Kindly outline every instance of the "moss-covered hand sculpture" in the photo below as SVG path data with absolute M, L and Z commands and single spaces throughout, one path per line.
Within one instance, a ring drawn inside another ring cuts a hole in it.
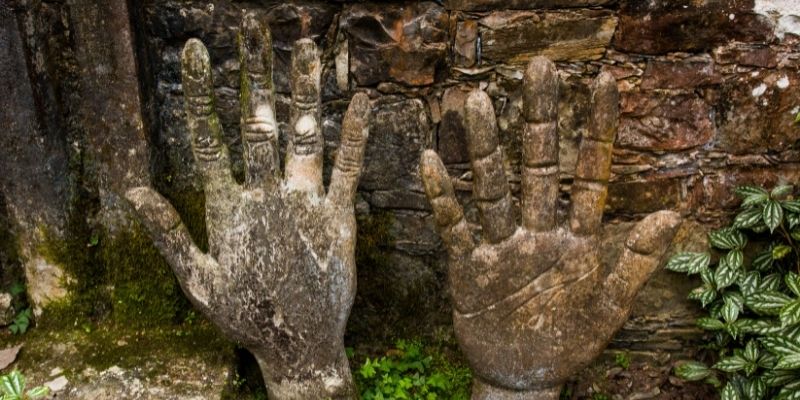
M 186 294 L 226 335 L 249 349 L 259 362 L 271 399 L 353 399 L 356 395 L 343 344 L 343 335 L 355 293 L 356 279 L 354 255 L 356 232 L 353 203 L 368 133 L 369 99 L 365 94 L 354 95 L 343 120 L 341 141 L 327 194 L 322 181 L 323 145 L 320 109 L 320 54 L 315 44 L 306 38 L 294 44 L 292 67 L 291 131 L 284 170 L 281 174 L 272 77 L 272 54 L 270 32 L 249 13 L 243 20 L 239 40 L 241 67 L 241 128 L 246 172 L 243 186 L 232 177 L 227 149 L 222 144 L 221 127 L 215 110 L 210 60 L 207 50 L 199 40 L 188 40 L 182 54 L 182 76 L 188 124 L 194 156 L 204 183 L 209 249 L 205 254 L 193 242 L 173 207 L 151 187 L 131 188 L 126 195 L 158 247 L 173 268 Z
M 473 195 L 479 211 L 481 234 L 465 219 L 446 170 L 436 153 L 429 150 L 422 155 L 421 170 L 426 192 L 449 256 L 449 281 L 454 307 L 454 322 L 457 338 L 475 373 L 472 399 L 558 399 L 563 382 L 598 356 L 627 318 L 635 295 L 657 268 L 680 223 L 677 213 L 663 211 L 651 214 L 635 226 L 624 243 L 618 260 L 607 266 L 601 256 L 604 233 L 601 223 L 607 192 L 613 144 L 618 122 L 618 95 L 615 79 L 605 72 L 597 78 L 593 88 L 593 105 L 588 136 L 583 138 L 571 194 L 572 203 L 568 222 L 561 226 L 557 221 L 557 202 L 559 189 L 557 117 L 558 101 L 558 76 L 554 65 L 547 58 L 538 57 L 531 61 L 525 72 L 523 154 L 521 198 L 521 226 L 517 226 L 512 209 L 512 200 L 503 167 L 503 156 L 499 145 L 494 110 L 488 94 L 474 90 L 466 101 L 467 141 L 473 175 Z

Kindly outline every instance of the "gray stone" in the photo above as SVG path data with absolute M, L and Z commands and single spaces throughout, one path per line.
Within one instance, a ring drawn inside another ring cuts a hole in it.
M 653 213 L 620 237 L 613 228 L 606 230 L 601 224 L 611 166 L 611 153 L 618 124 L 619 104 L 616 82 L 610 74 L 602 73 L 594 83 L 589 130 L 581 142 L 571 196 L 572 204 L 568 224 L 560 227 L 557 219 L 558 195 L 558 75 L 552 62 L 538 56 L 532 60 L 525 73 L 523 112 L 526 124 L 522 139 L 523 154 L 520 226 L 515 220 L 497 132 L 494 109 L 488 95 L 479 89 L 472 92 L 465 103 L 467 139 L 473 174 L 473 196 L 477 201 L 481 231 L 466 220 L 444 165 L 433 150 L 423 153 L 420 167 L 427 195 L 449 257 L 449 280 L 456 337 L 475 374 L 472 396 L 475 400 L 529 399 L 533 400 L 558 399 L 564 382 L 598 356 L 629 317 L 634 297 L 655 272 L 682 220 L 676 212 L 664 211 Z

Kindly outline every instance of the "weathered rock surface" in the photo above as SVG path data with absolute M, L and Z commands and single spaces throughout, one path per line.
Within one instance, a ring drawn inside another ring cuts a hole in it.
M 449 45 L 449 16 L 442 7 L 433 2 L 415 2 L 406 4 L 398 8 L 387 8 L 384 4 L 376 3 L 355 4 L 346 7 L 343 12 L 341 26 L 348 36 L 350 60 L 350 71 L 358 84 L 364 86 L 373 85 L 379 82 L 391 81 L 413 86 L 433 84 L 437 74 L 447 63 L 446 56 Z
M 612 12 L 591 10 L 587 11 L 534 12 L 494 12 L 480 20 L 481 53 L 486 60 L 496 62 L 504 62 L 514 64 L 523 64 L 536 55 L 542 55 L 554 60 L 579 61 L 597 59 L 602 56 L 610 42 L 618 22 Z
M 467 11 L 476 11 L 498 9 L 529 9 L 552 8 L 576 8 L 609 5 L 617 0 L 445 0 L 445 6 L 449 9 Z
M 13 298 L 9 293 L 4 293 L 0 292 L 0 326 L 6 326 L 12 323 L 15 315 L 15 311 L 12 306 L 12 302 Z
M 116 366 L 100 371 L 86 370 L 82 372 L 80 381 L 69 382 L 64 390 L 57 394 L 57 399 L 76 400 L 92 399 L 97 400 L 208 400 L 221 399 L 229 372 L 224 366 L 212 366 L 189 359 L 177 359 L 172 362 L 167 371 L 162 371 L 162 374 L 154 377 L 150 376 L 145 368 L 124 369 Z
M 730 77 L 721 85 L 720 96 L 723 100 L 716 110 L 719 129 L 716 146 L 720 150 L 736 154 L 745 153 L 758 153 L 770 151 L 780 151 L 788 148 L 800 140 L 800 130 L 794 121 L 800 104 L 800 76 L 795 70 L 778 69 L 756 74 L 738 74 Z
M 51 301 L 61 299 L 67 294 L 64 280 L 70 278 L 64 274 L 63 266 L 41 254 L 43 243 L 48 239 L 60 240 L 65 230 L 68 193 L 67 170 L 67 148 L 65 138 L 56 132 L 47 129 L 40 117 L 38 104 L 26 62 L 25 49 L 15 14 L 6 2 L 0 4 L 0 87 L 8 100 L 0 109 L 0 125 L 5 130 L 0 137 L 0 186 L 19 245 L 18 252 L 21 256 L 28 285 L 28 293 L 37 314 L 41 312 L 42 307 Z
M 739 41 L 751 43 L 768 43 L 773 37 L 773 26 L 768 17 L 753 12 L 754 0 L 714 0 L 699 2 L 688 0 L 666 0 L 646 1 L 626 0 L 621 2 L 619 16 L 619 26 L 615 34 L 614 47 L 620 50 L 633 53 L 654 54 L 663 54 L 668 52 L 685 51 L 689 52 L 706 51 L 729 41 Z
M 620 147 L 626 147 L 649 150 L 680 150 L 702 145 L 713 139 L 715 132 L 712 109 L 702 98 L 690 93 L 673 95 L 662 92 L 635 92 L 623 94 L 621 101 L 621 117 L 619 134 L 617 142 Z

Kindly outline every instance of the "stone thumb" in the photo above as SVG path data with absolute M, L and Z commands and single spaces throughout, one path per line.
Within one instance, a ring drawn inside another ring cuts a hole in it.
M 649 215 L 635 226 L 627 238 L 622 254 L 616 266 L 607 277 L 603 285 L 603 294 L 616 306 L 622 308 L 629 306 L 633 299 L 641 288 L 650 278 L 658 268 L 665 253 L 672 241 L 682 221 L 680 215 L 672 211 L 659 211 Z

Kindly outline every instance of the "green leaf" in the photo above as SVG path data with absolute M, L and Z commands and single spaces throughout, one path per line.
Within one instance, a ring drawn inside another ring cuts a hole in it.
M 752 362 L 757 362 L 760 354 L 759 347 L 755 340 L 749 340 L 742 355 L 747 361 Z
M 731 251 L 726 254 L 725 259 L 725 263 L 731 268 L 738 271 L 743 265 L 743 254 L 740 249 L 736 249 Z
M 756 271 L 751 271 L 746 273 L 742 276 L 740 278 L 739 286 L 742 292 L 746 297 L 756 292 L 760 286 L 761 278 L 760 274 Z
M 735 190 L 736 194 L 740 196 L 743 200 L 742 207 L 746 207 L 752 205 L 759 204 L 769 199 L 769 194 L 763 189 L 758 187 L 750 186 L 740 186 Z
M 710 254 L 706 253 L 699 253 L 683 252 L 675 255 L 669 260 L 666 266 L 667 269 L 677 272 L 684 272 L 690 274 L 696 274 L 707 268 L 710 262 Z
M 701 302 L 702 306 L 705 307 L 710 304 L 715 300 L 717 296 L 717 292 L 712 285 L 705 285 L 697 288 L 690 292 L 688 298 L 693 300 L 697 300 Z
M 777 387 L 784 386 L 788 383 L 798 378 L 798 376 L 796 372 L 789 370 L 780 370 L 770 369 L 772 370 L 765 371 L 763 375 L 765 384 L 770 387 Z
M 773 263 L 773 255 L 771 250 L 767 250 L 758 254 L 753 260 L 752 265 L 755 269 L 759 271 L 763 271 L 767 270 L 772 267 Z
M 786 214 L 786 221 L 789 223 L 788 228 L 791 229 L 795 228 L 796 226 L 800 225 L 800 216 L 796 213 L 791 212 Z M 791 236 L 796 239 L 794 240 L 800 240 L 794 237 L 794 236 L 795 235 Z
M 738 279 L 739 275 L 738 269 L 733 268 L 725 262 L 721 262 L 715 272 L 715 282 L 718 289 L 722 289 L 727 287 L 731 285 Z
M 800 354 L 800 344 L 798 341 L 782 336 L 769 336 L 760 339 L 763 346 L 769 351 L 780 356 L 796 354 Z
M 784 277 L 784 281 L 786 285 L 795 295 L 800 296 L 800 276 L 793 272 L 788 272 Z
M 768 319 L 761 319 L 757 320 L 749 319 L 740 319 L 735 322 L 743 332 L 746 333 L 764 335 L 775 334 L 781 331 L 782 329 L 781 325 L 774 322 Z
M 800 200 L 785 200 L 780 203 L 785 210 L 796 213 L 800 213 Z
M 800 368 L 800 354 L 792 354 L 786 355 L 781 357 L 776 365 L 776 369 L 796 369 Z
M 720 399 L 723 400 L 740 400 L 739 394 L 738 393 L 731 382 L 728 382 L 720 394 Z
M 780 185 L 773 188 L 773 189 L 770 194 L 770 196 L 774 199 L 784 196 L 791 193 L 794 186 L 790 185 Z
M 746 299 L 746 303 L 749 308 L 759 313 L 769 315 L 779 315 L 782 308 L 792 300 L 789 297 L 782 293 L 775 291 L 766 291 L 753 294 Z
M 766 276 L 762 278 L 760 289 L 766 291 L 776 291 L 780 289 L 781 285 L 782 279 L 781 275 L 777 273 L 773 273 Z
M 696 322 L 697 326 L 705 330 L 714 331 L 721 330 L 725 328 L 725 324 L 723 322 L 713 318 L 699 318 Z
M 746 395 L 749 400 L 760 400 L 764 398 L 766 394 L 767 390 L 767 386 L 763 378 L 762 380 L 760 377 L 749 380 L 743 384 L 743 389 Z
M 709 241 L 714 247 L 727 250 L 736 249 L 740 249 L 744 247 L 747 241 L 746 236 L 737 229 L 735 228 L 724 228 L 708 234 Z
M 762 214 L 764 222 L 770 230 L 771 233 L 780 225 L 783 219 L 783 210 L 778 202 L 771 200 L 765 204 Z
M 786 327 L 797 324 L 800 320 L 800 300 L 796 300 L 783 307 L 780 313 L 780 319 L 782 326 Z
M 39 386 L 28 391 L 27 394 L 28 398 L 32 400 L 40 398 L 48 395 L 50 391 L 48 387 L 44 386 Z
M 772 250 L 772 256 L 773 260 L 779 260 L 790 254 L 791 250 L 791 247 L 784 245 L 777 245 L 779 246 L 775 246 Z
M 744 298 L 742 294 L 736 291 L 728 291 L 723 294 L 723 299 L 726 301 L 730 301 L 734 303 L 740 310 L 744 308 L 745 303 Z
M 711 375 L 712 375 L 712 371 L 705 364 L 694 361 L 685 361 L 676 366 L 674 371 L 676 376 L 688 381 L 699 381 L 705 379 Z
M 737 320 L 739 315 L 740 310 L 739 306 L 735 302 L 725 298 L 724 304 L 721 311 L 723 317 L 726 322 L 729 323 L 733 322 Z
M 739 356 L 733 356 L 721 359 L 720 361 L 713 365 L 713 368 L 730 373 L 742 370 L 749 362 L 743 358 Z
M 760 207 L 751 207 L 753 208 L 748 208 L 741 212 L 735 217 L 734 221 L 733 226 L 739 228 L 752 228 L 758 224 L 762 219 L 762 211 Z

